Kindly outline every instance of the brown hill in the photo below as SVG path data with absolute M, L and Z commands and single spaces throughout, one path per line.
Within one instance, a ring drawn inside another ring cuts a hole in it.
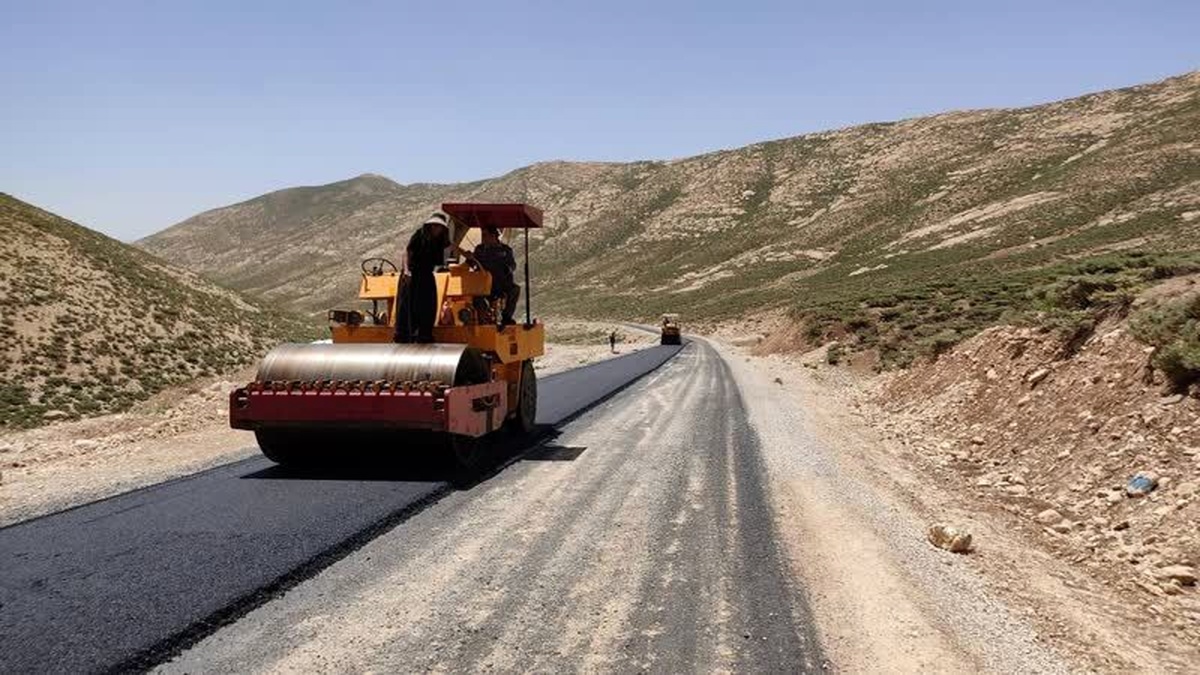
M 532 165 L 497 178 L 458 185 L 399 185 L 373 175 L 324 186 L 286 190 L 204 213 L 139 242 L 146 249 L 202 274 L 289 307 L 314 312 L 347 299 L 361 256 L 394 254 L 419 219 L 442 200 L 528 200 L 546 208 L 548 226 L 533 246 L 540 309 L 581 316 L 647 318 L 666 310 L 717 321 L 764 309 L 785 309 L 815 320 L 816 333 L 833 331 L 838 324 L 902 317 L 920 340 L 955 340 L 999 318 L 1044 271 L 1119 251 L 1160 252 L 1195 248 L 1200 228 L 1200 72 L 1163 81 L 1029 108 L 960 112 L 813 134 L 678 160 L 612 164 L 556 162 Z M 903 303 L 916 301 L 925 309 L 913 315 Z M 958 320 L 946 322 L 946 306 L 954 307 Z
M 308 324 L 266 309 L 143 252 L 6 195 L 0 193 L 0 363 L 4 377 L 0 385 L 0 427 L 26 427 L 57 419 L 70 419 L 121 410 L 171 384 L 244 366 L 282 338 L 314 332 Z

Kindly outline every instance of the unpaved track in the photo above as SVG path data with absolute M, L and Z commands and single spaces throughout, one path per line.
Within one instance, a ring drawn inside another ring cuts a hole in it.
M 791 582 L 775 537 L 758 443 L 727 367 L 707 344 L 692 343 L 672 361 L 616 397 L 567 424 L 551 443 L 472 490 L 454 493 L 278 598 L 222 629 L 161 668 L 166 672 L 512 670 L 548 672 L 565 670 L 798 672 L 818 670 L 824 665 L 802 591 Z

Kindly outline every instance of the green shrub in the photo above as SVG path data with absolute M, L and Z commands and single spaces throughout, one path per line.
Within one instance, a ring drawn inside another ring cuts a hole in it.
M 828 347 L 826 353 L 826 360 L 829 365 L 838 365 L 842 360 L 844 353 L 844 349 L 841 344 L 835 342 Z
M 1134 315 L 1130 322 L 1132 333 L 1140 340 L 1156 348 L 1151 360 L 1152 364 L 1166 375 L 1174 390 L 1183 391 L 1200 380 L 1200 294 L 1188 299 L 1145 310 Z
M 947 329 L 939 332 L 930 338 L 925 342 L 926 352 L 934 359 L 949 351 L 962 340 L 962 336 L 956 331 L 951 329 Z

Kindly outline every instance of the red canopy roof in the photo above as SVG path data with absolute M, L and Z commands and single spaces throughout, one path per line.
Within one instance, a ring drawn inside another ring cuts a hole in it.
M 443 203 L 442 210 L 463 224 L 469 227 L 484 227 L 489 226 L 501 229 L 514 228 L 542 228 L 543 214 L 541 210 L 531 205 L 520 203 Z

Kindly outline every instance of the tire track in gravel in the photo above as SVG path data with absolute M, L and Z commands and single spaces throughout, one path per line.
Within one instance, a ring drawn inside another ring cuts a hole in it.
M 671 672 L 724 670 L 800 672 L 818 670 L 823 662 L 802 591 L 789 577 L 774 535 L 757 438 L 747 422 L 740 396 L 719 356 L 705 344 L 693 343 L 663 368 L 562 428 L 555 442 L 560 452 L 584 447 L 571 461 L 521 461 L 474 489 L 451 495 L 291 592 L 214 635 L 162 669 L 169 672 L 384 670 L 598 670 Z

